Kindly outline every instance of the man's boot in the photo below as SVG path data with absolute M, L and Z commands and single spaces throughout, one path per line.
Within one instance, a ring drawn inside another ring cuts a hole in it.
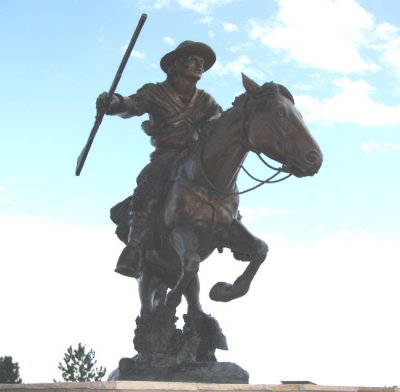
M 149 216 L 144 213 L 134 213 L 133 217 L 130 224 L 130 231 L 127 245 L 126 246 L 121 253 L 114 271 L 125 276 L 139 278 L 142 270 L 143 248 L 144 241 L 149 231 L 148 222 Z

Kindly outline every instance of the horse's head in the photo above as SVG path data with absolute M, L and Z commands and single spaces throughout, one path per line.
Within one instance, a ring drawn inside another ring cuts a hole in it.
M 263 153 L 272 159 L 283 164 L 283 170 L 298 177 L 311 176 L 317 173 L 322 163 L 322 154 L 318 145 L 308 130 L 299 111 L 295 107 L 293 97 L 285 87 L 271 82 L 261 86 L 243 74 L 243 84 L 249 96 L 246 104 L 247 116 L 246 130 L 250 150 Z

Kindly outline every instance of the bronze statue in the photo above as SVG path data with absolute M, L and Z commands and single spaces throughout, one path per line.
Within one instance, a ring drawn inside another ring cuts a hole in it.
M 231 284 L 219 282 L 210 290 L 210 297 L 217 301 L 229 301 L 246 294 L 253 279 L 267 254 L 268 248 L 265 242 L 251 234 L 241 222 L 238 211 L 239 195 L 236 181 L 241 165 L 250 151 L 265 155 L 283 165 L 277 173 L 289 173 L 298 177 L 311 176 L 317 173 L 322 163 L 322 154 L 294 105 L 294 99 L 285 87 L 271 82 L 260 86 L 243 74 L 243 85 L 246 92 L 236 99 L 232 107 L 224 112 L 210 95 L 196 87 L 204 72 L 211 68 L 216 58 L 212 48 L 202 43 L 184 40 L 175 50 L 162 57 L 160 65 L 167 76 L 165 82 L 145 85 L 129 98 L 116 94 L 111 97 L 104 93 L 98 97 L 97 106 L 108 114 L 127 118 L 148 113 L 150 118 L 141 125 L 156 149 L 151 155 L 151 161 L 138 176 L 134 194 L 111 209 L 111 217 L 117 225 L 116 234 L 126 245 L 117 263 L 116 272 L 138 279 L 141 308 L 134 342 L 139 355 L 137 359 L 121 361 L 119 379 L 140 379 L 225 382 L 236 382 L 237 367 L 220 377 L 214 374 L 220 371 L 206 366 L 203 376 L 192 376 L 187 367 L 183 373 L 171 375 L 178 364 L 198 362 L 210 364 L 216 361 L 214 353 L 216 348 L 226 349 L 226 341 L 215 319 L 203 312 L 199 299 L 198 265 L 216 250 L 231 249 L 235 258 L 248 262 L 247 269 Z M 183 295 L 186 299 L 188 308 L 183 331 L 176 333 L 174 313 Z M 158 368 L 157 376 L 147 374 L 154 361 L 158 364 L 161 354 L 164 372 Z M 246 375 L 241 374 L 238 382 L 245 382 Z M 131 375 L 135 372 L 142 372 L 140 376 Z
M 216 58 L 212 48 L 202 43 L 190 41 L 184 41 L 173 51 L 165 55 L 161 60 L 161 67 L 167 75 L 167 80 L 162 83 L 147 84 L 138 90 L 136 94 L 126 97 L 116 94 L 112 98 L 106 112 L 108 114 L 116 114 L 124 118 L 141 115 L 149 112 L 149 120 L 142 124 L 143 130 L 151 137 L 151 141 L 156 150 L 151 154 L 151 162 L 144 168 L 137 181 L 137 186 L 133 198 L 129 200 L 132 216 L 128 238 L 124 222 L 119 225 L 117 233 L 127 245 L 121 255 L 115 271 L 127 276 L 139 277 L 141 269 L 145 240 L 151 232 L 150 215 L 157 207 L 159 196 L 163 191 L 166 177 L 171 166 L 179 157 L 184 157 L 197 141 L 201 127 L 208 121 L 220 116 L 221 109 L 211 96 L 202 90 L 197 89 L 196 85 L 202 74 L 214 64 Z M 98 100 L 99 110 L 103 109 L 102 104 L 107 98 L 107 94 L 103 93 Z M 112 217 L 118 221 L 118 209 L 125 207 L 119 205 L 113 210 Z

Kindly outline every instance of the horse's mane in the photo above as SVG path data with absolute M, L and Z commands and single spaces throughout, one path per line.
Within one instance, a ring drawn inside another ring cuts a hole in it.
M 294 104 L 295 104 L 293 96 L 290 92 L 285 86 L 275 83 L 271 81 L 260 86 L 253 96 L 256 99 L 262 99 L 262 98 L 266 99 L 271 98 L 278 93 L 280 93 L 287 98 Z M 249 93 L 245 92 L 238 96 L 237 96 L 232 104 L 232 108 L 242 103 Z
M 271 81 L 264 84 L 257 90 L 253 96 L 257 100 L 265 100 L 273 97 L 278 93 L 280 93 L 294 104 L 295 104 L 293 96 L 290 92 L 285 86 L 275 83 Z M 232 107 L 222 112 L 221 117 L 210 121 L 204 124 L 201 131 L 200 136 L 200 141 L 207 140 L 209 135 L 216 127 L 218 123 L 225 115 L 227 113 L 234 108 L 242 104 L 249 95 L 249 92 L 244 92 L 235 98 L 234 102 L 232 103 Z

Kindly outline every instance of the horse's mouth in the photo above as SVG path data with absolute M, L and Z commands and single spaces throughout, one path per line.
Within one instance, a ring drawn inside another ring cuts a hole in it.
M 308 176 L 312 176 L 318 173 L 320 167 L 322 163 L 322 158 L 321 160 L 315 163 L 311 164 L 303 164 L 295 160 L 291 160 L 286 164 L 283 166 L 283 170 L 282 171 L 292 174 L 299 178 Z

